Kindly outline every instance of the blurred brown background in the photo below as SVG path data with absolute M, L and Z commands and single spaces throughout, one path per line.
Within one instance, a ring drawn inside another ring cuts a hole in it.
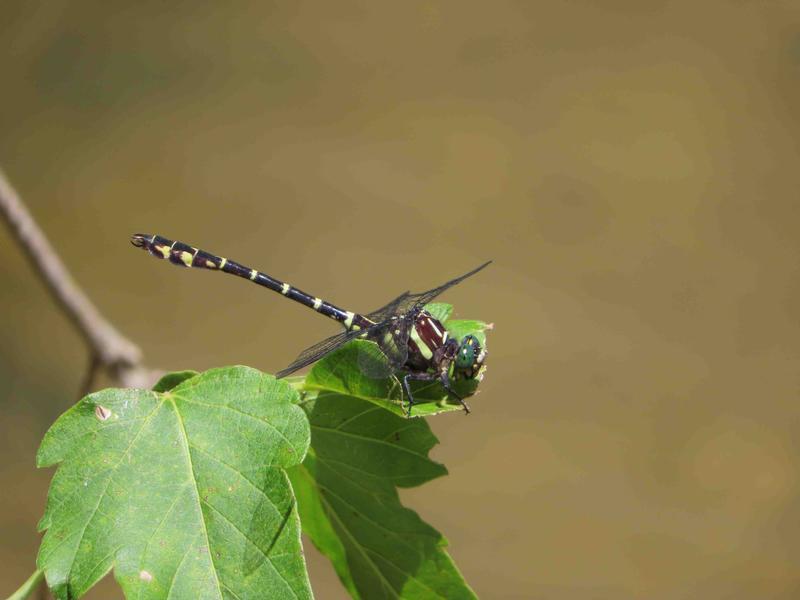
M 242 363 L 273 372 L 335 327 L 295 305 L 232 278 L 179 270 L 147 258 L 127 243 L 133 232 L 162 233 L 245 262 L 349 308 L 371 309 L 405 289 L 425 289 L 492 257 L 494 266 L 446 295 L 460 315 L 493 321 L 488 374 L 469 418 L 454 414 L 430 420 L 442 443 L 434 452 L 452 474 L 402 496 L 449 539 L 455 560 L 478 593 L 487 598 L 796 598 L 800 592 L 800 516 L 797 442 L 800 411 L 800 271 L 798 260 L 800 6 L 792 2 L 464 2 L 140 3 L 3 2 L 1 25 L 0 162 L 77 278 L 105 314 L 145 350 L 148 364 L 174 370 Z M 0 596 L 9 593 L 32 571 L 50 471 L 34 470 L 35 448 L 50 423 L 74 402 L 88 357 L 81 340 L 46 294 L 6 232 L 0 227 L 0 478 Z M 312 581 L 320 599 L 344 597 L 330 566 L 309 548 Z M 119 597 L 108 580 L 91 597 Z

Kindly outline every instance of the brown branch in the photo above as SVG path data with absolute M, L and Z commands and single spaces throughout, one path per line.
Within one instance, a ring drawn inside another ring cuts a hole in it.
M 12 234 L 26 254 L 34 269 L 46 285 L 57 304 L 77 328 L 89 347 L 91 355 L 91 372 L 86 378 L 91 383 L 98 366 L 104 368 L 124 387 L 150 387 L 158 375 L 141 364 L 141 350 L 108 322 L 75 282 L 65 266 L 0 168 L 0 212 L 8 224 Z

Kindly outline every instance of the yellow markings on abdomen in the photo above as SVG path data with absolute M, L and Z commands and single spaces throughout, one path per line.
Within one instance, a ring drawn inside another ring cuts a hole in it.
M 206 260 L 205 263 L 206 268 L 212 269 L 216 269 L 218 267 L 217 266 L 214 262 L 210 260 Z
M 313 306 L 313 308 L 318 311 L 322 304 L 322 300 L 320 298 L 316 298 L 315 296 Z
M 254 281 L 256 278 L 258 274 L 258 271 L 254 269 L 252 269 L 250 273 L 250 280 Z
M 355 313 L 348 311 L 346 313 L 346 318 L 344 322 L 344 326 L 348 329 L 351 329 L 355 315 Z
M 161 254 L 163 259 L 165 259 L 169 257 L 170 253 L 170 247 L 163 245 L 155 245 L 154 248 L 157 252 Z
M 281 289 L 281 293 L 286 296 L 291 288 L 290 284 L 286 283 L 283 283 Z
M 180 254 L 180 259 L 187 267 L 191 267 L 194 256 L 193 254 L 187 251 L 182 251 Z M 195 250 L 196 255 L 197 250 Z

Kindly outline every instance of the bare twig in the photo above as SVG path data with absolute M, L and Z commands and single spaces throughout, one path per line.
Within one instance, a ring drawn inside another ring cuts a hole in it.
M 82 384 L 81 396 L 90 392 L 99 370 L 104 369 L 123 387 L 150 387 L 162 373 L 145 368 L 141 363 L 141 351 L 106 320 L 72 278 L 67 269 L 0 168 L 0 211 L 8 224 L 12 234 L 23 249 L 35 270 L 44 282 L 57 304 L 75 325 L 89 347 L 89 365 Z M 11 598 L 29 599 L 38 587 L 38 597 L 42 599 L 50 597 L 41 569 L 37 570 Z
M 156 374 L 143 367 L 141 363 L 141 352 L 138 347 L 125 337 L 103 317 L 95 306 L 78 286 L 2 171 L 0 169 L 0 211 L 8 224 L 11 231 L 58 305 L 75 325 L 89 346 L 91 357 L 90 372 L 86 379 L 91 384 L 98 366 L 104 368 L 122 385 L 128 387 L 147 387 L 155 381 Z
M 80 388 L 80 398 L 88 394 L 92 391 L 99 370 L 102 366 L 98 360 L 97 355 L 93 354 L 90 357 L 83 381 Z

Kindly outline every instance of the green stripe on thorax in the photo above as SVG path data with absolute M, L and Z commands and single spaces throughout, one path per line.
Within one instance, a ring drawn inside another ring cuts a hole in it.
M 417 332 L 416 327 L 412 326 L 410 332 L 410 336 L 412 340 L 416 343 L 422 355 L 426 360 L 430 360 L 433 356 L 433 352 L 428 346 L 421 338 Z

